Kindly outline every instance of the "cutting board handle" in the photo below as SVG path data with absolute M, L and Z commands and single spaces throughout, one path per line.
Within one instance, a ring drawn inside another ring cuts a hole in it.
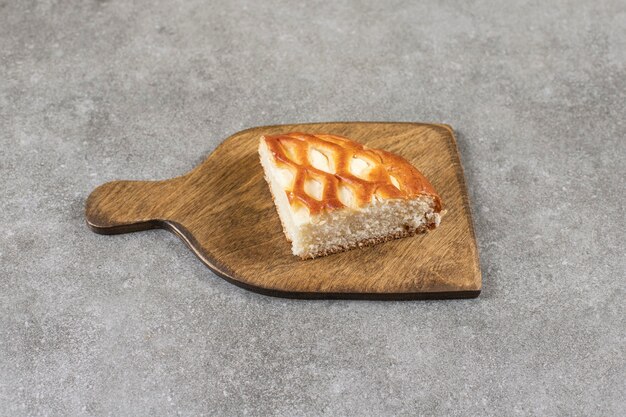
M 162 227 L 167 217 L 167 196 L 173 194 L 177 187 L 173 180 L 165 181 L 115 181 L 103 184 L 95 189 L 89 196 L 86 202 L 85 212 L 87 223 L 92 230 L 101 234 L 114 234 L 125 233 Z

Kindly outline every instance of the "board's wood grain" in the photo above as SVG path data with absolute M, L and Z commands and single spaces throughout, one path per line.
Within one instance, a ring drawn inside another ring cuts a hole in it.
M 115 181 L 102 185 L 92 192 L 86 203 L 87 224 L 97 233 L 112 234 L 164 227 L 179 235 L 200 258 L 207 265 L 220 276 L 240 286 L 269 295 L 308 298 L 356 298 L 379 299 L 454 298 L 476 297 L 481 291 L 481 276 L 473 228 L 463 173 L 452 129 L 448 126 L 410 123 L 321 123 L 259 127 L 237 133 L 226 140 L 200 165 L 185 175 L 165 181 Z M 335 134 L 345 136 L 368 145 L 397 153 L 410 161 L 422 171 L 440 194 L 447 212 L 440 227 L 426 234 L 311 260 L 301 260 L 290 253 L 290 245 L 285 238 L 258 160 L 257 148 L 260 135 L 285 133 L 292 131 Z

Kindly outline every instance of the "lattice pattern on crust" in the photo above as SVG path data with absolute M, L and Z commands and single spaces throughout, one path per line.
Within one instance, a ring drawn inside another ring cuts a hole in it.
M 358 208 L 370 203 L 375 199 L 411 199 L 421 195 L 428 195 L 433 198 L 436 212 L 441 210 L 440 198 L 428 180 L 414 167 L 402 157 L 382 150 L 369 148 L 359 143 L 337 135 L 321 134 L 316 135 L 294 132 L 286 134 L 262 137 L 273 156 L 276 165 L 285 175 L 284 189 L 292 206 L 303 205 L 312 214 L 348 207 Z

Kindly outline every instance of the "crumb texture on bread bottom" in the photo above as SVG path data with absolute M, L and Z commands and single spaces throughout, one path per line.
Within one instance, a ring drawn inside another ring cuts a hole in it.
M 292 238 L 292 251 L 294 255 L 304 258 L 314 257 L 339 252 L 357 247 L 379 243 L 393 239 L 412 235 L 419 231 L 424 231 L 437 227 L 440 221 L 440 214 L 433 211 L 431 201 L 427 196 L 409 201 L 390 200 L 372 204 L 358 211 L 348 210 L 340 210 L 313 217 L 311 223 L 302 224 L 293 231 Z
M 345 245 L 340 245 L 328 246 L 323 249 L 316 252 L 304 253 L 297 255 L 302 259 L 311 259 L 338 253 L 357 248 L 362 248 L 375 245 L 400 238 L 408 237 L 427 232 L 430 226 L 420 226 L 422 227 L 392 233 L 384 236 L 368 238 Z

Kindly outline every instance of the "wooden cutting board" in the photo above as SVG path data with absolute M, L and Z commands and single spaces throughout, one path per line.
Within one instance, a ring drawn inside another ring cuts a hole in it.
M 452 129 L 446 125 L 407 123 L 324 123 L 257 127 L 239 132 L 228 138 L 200 165 L 185 175 L 164 181 L 112 181 L 93 190 L 86 203 L 87 223 L 93 231 L 103 234 L 124 233 L 164 227 L 179 236 L 204 263 L 219 276 L 241 287 L 268 295 L 303 298 L 409 299 L 477 297 L 481 289 L 481 273 L 463 172 Z M 285 237 L 260 165 L 257 150 L 259 136 L 293 131 L 342 135 L 372 147 L 381 148 L 401 155 L 421 170 L 440 194 L 447 212 L 440 227 L 428 233 L 311 260 L 301 260 L 291 254 L 290 244 Z

